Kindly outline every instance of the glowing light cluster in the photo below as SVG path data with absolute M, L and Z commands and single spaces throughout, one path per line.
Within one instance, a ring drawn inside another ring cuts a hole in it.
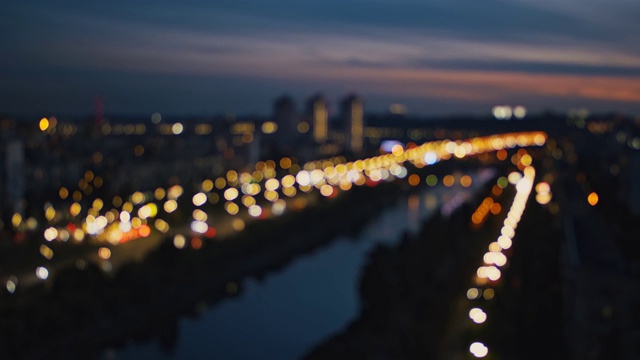
M 506 105 L 501 105 L 492 107 L 492 114 L 496 119 L 501 120 L 508 120 L 514 117 L 518 119 L 523 119 L 527 113 L 527 109 L 523 106 L 517 106 L 513 107 Z
M 483 257 L 484 265 L 480 266 L 476 272 L 475 281 L 478 286 L 484 286 L 490 281 L 495 282 L 500 280 L 502 273 L 499 268 L 507 264 L 507 257 L 502 251 L 511 248 L 515 231 L 523 213 L 528 199 L 533 187 L 535 175 L 535 168 L 528 166 L 524 168 L 523 174 L 517 173 L 511 173 L 508 178 L 511 183 L 515 185 L 516 193 L 512 204 L 501 228 L 501 234 L 496 241 L 492 242 L 489 246 L 489 251 L 485 253 Z M 486 288 L 483 290 L 480 288 L 473 287 L 467 290 L 466 297 L 470 300 L 475 300 L 482 297 L 486 300 L 491 300 L 495 295 L 493 288 Z M 481 358 L 486 357 L 488 353 L 488 349 L 482 342 L 474 342 L 469 346 L 469 351 L 474 357 Z M 469 317 L 475 324 L 483 324 L 487 319 L 487 315 L 482 309 L 475 307 L 469 311 Z M 543 192 L 548 190 L 549 186 L 545 183 L 540 184 L 536 188 L 538 192 Z M 488 198 L 483 201 L 485 207 L 489 204 Z
M 332 198 L 357 186 L 375 186 L 376 182 L 407 178 L 409 185 L 417 186 L 424 182 L 433 187 L 439 180 L 433 174 L 424 179 L 409 173 L 404 164 L 409 161 L 419 168 L 432 165 L 442 160 L 457 159 L 492 151 L 500 151 L 517 146 L 540 146 L 546 142 L 547 136 L 544 132 L 523 132 L 502 134 L 456 141 L 448 140 L 428 142 L 418 146 L 412 143 L 402 146 L 394 146 L 389 153 L 348 162 L 344 157 L 337 157 L 298 164 L 294 157 L 284 157 L 278 161 L 270 160 L 256 162 L 255 170 L 241 171 L 229 170 L 218 178 L 206 179 L 195 186 L 197 190 L 189 195 L 194 209 L 192 221 L 189 228 L 193 235 L 203 234 L 209 237 L 215 236 L 216 230 L 207 223 L 208 217 L 204 207 L 207 203 L 220 204 L 229 215 L 238 215 L 241 211 L 250 217 L 261 219 L 282 215 L 287 209 L 298 210 L 307 206 L 307 200 L 296 195 L 317 191 L 321 196 Z M 92 241 L 105 242 L 111 246 L 152 235 L 152 227 L 162 234 L 168 233 L 171 229 L 166 217 L 178 211 L 179 198 L 186 192 L 180 184 L 148 191 L 136 191 L 128 196 L 116 196 L 110 201 L 98 198 L 90 199 L 91 190 L 103 187 L 104 181 L 99 175 L 88 169 L 79 181 L 77 190 L 61 187 L 58 192 L 60 199 L 73 201 L 66 211 L 57 210 L 50 204 L 45 204 L 45 216 L 47 223 L 42 236 L 48 241 L 82 241 L 88 237 Z M 11 224 L 17 229 L 33 229 L 38 225 L 34 218 L 22 218 L 22 214 L 16 213 L 11 217 Z M 175 236 L 173 245 L 200 248 L 192 241 Z M 180 123 L 167 124 L 169 133 L 178 135 L 184 132 L 184 126 Z M 237 231 L 244 229 L 246 219 L 235 218 L 232 222 L 232 228 Z M 44 244 L 39 253 L 47 259 L 53 258 L 53 250 Z M 461 187 L 469 187 L 473 183 L 470 176 L 459 178 Z M 446 186 L 453 186 L 456 180 L 451 174 L 441 179 Z M 265 125 L 262 130 L 269 134 L 278 130 L 274 123 Z M 105 255 L 110 248 L 102 247 L 100 258 L 110 258 Z M 69 216 L 73 217 L 67 225 L 56 224 Z M 500 266 L 502 258 L 495 258 L 491 265 Z M 497 204 L 493 204 L 487 210 L 494 213 Z M 525 157 L 519 157 L 521 164 L 530 161 Z M 161 121 L 160 114 L 154 114 L 154 119 Z M 506 246 L 506 240 L 499 241 L 500 246 Z M 506 233 L 504 238 L 510 240 L 511 233 Z M 50 128 L 56 124 L 42 122 Z M 109 209 L 109 203 L 113 203 L 113 208 Z M 85 208 L 79 204 L 84 201 Z
M 494 201 L 491 197 L 486 197 L 480 205 L 475 211 L 472 215 L 471 219 L 474 224 L 479 225 L 485 221 L 489 213 L 496 215 L 500 213 L 502 208 L 500 204 Z
M 536 185 L 535 189 L 537 194 L 536 195 L 536 200 L 539 204 L 544 205 L 548 204 L 551 201 L 552 197 L 551 189 L 549 184 L 545 182 L 541 182 Z

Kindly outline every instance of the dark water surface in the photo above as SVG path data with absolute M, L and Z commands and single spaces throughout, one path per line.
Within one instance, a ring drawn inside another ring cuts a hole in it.
M 357 290 L 361 271 L 367 259 L 367 253 L 376 245 L 381 243 L 392 244 L 400 240 L 404 231 L 416 232 L 423 221 L 449 202 L 459 202 L 481 186 L 483 181 L 476 181 L 470 189 L 437 187 L 427 189 L 420 194 L 399 198 L 396 204 L 388 208 L 361 231 L 357 239 L 339 238 L 314 253 L 299 257 L 280 272 L 271 274 L 261 281 L 250 279 L 241 284 L 243 290 L 238 297 L 225 300 L 214 307 L 204 310 L 198 318 L 180 318 L 175 348 L 170 352 L 163 351 L 157 342 L 131 345 L 120 351 L 106 351 L 103 359 L 258 359 L 263 358 L 298 359 L 329 336 L 336 333 L 357 316 L 359 309 Z

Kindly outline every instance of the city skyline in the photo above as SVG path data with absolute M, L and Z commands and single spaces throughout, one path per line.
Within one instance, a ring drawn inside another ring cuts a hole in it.
M 480 5 L 466 1 L 461 3 L 362 1 L 303 4 L 290 1 L 271 2 L 268 6 L 256 1 L 209 4 L 185 4 L 155 3 L 94 5 L 77 2 L 32 5 L 16 4 L 7 5 L 1 26 L 6 37 L 0 48 L 6 56 L 1 60 L 4 85 L 0 91 L 0 106 L 5 114 L 91 113 L 98 95 L 104 99 L 106 113 L 256 113 L 269 114 L 274 97 L 287 92 L 300 104 L 310 95 L 319 91 L 332 100 L 352 91 L 365 98 L 367 111 L 384 111 L 393 103 L 403 103 L 411 114 L 442 115 L 466 113 L 489 114 L 493 104 L 523 105 L 532 111 L 586 108 L 596 112 L 615 111 L 640 114 L 640 47 L 633 37 L 640 28 L 635 20 L 640 12 L 640 5 L 623 0 L 613 2 L 587 1 L 576 7 L 572 2 L 490 1 Z M 333 100 L 331 110 L 338 110 Z

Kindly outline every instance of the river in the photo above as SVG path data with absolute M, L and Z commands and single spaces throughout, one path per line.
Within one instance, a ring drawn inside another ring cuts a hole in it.
M 163 351 L 157 342 L 138 344 L 133 343 L 118 351 L 108 350 L 102 355 L 104 360 L 153 359 L 258 359 L 263 358 L 298 359 L 324 340 L 344 328 L 359 313 L 359 299 L 357 291 L 361 271 L 367 260 L 367 254 L 378 244 L 392 244 L 399 241 L 404 231 L 417 232 L 425 220 L 441 208 L 449 210 L 467 199 L 487 181 L 491 174 L 478 173 L 471 188 L 435 186 L 408 197 L 401 197 L 367 225 L 355 239 L 342 237 L 313 253 L 298 257 L 280 272 L 271 274 L 262 280 L 248 279 L 242 285 L 243 290 L 239 296 L 227 299 L 213 307 L 204 310 L 198 318 L 183 318 L 179 321 L 176 345 L 170 352 Z

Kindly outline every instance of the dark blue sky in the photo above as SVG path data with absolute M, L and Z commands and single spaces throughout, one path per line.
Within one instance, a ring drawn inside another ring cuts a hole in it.
M 0 112 L 46 115 L 92 112 L 96 96 L 103 96 L 106 112 L 239 113 L 269 113 L 273 98 L 287 92 L 301 101 L 316 91 L 323 91 L 333 102 L 350 90 L 362 94 L 369 109 L 380 111 L 397 101 L 406 104 L 410 112 L 426 114 L 487 113 L 494 104 L 523 104 L 533 110 L 585 107 L 595 111 L 617 110 L 640 115 L 640 1 L 636 0 L 471 0 L 449 1 L 434 0 L 214 1 L 114 1 L 96 3 L 81 1 L 44 1 L 16 2 L 0 5 Z

